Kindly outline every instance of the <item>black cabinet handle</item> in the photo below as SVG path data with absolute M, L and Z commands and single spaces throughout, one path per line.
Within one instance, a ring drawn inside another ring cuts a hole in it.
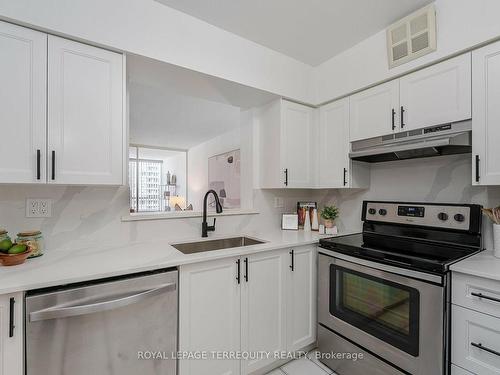
M 11 339 L 14 335 L 15 322 L 14 321 L 14 309 L 15 299 L 12 297 L 11 296 L 9 303 L 10 307 L 9 314 L 9 336 Z
M 346 186 L 347 184 L 347 170 L 345 167 L 343 170 L 343 185 Z
M 244 259 L 245 267 L 245 271 L 244 278 L 247 283 L 249 279 L 248 274 L 248 258 L 246 258 Z
M 294 266 L 294 250 L 292 249 L 289 253 L 291 256 L 291 265 L 289 266 L 292 272 L 293 270 L 294 272 L 295 267 Z
M 285 177 L 284 185 L 287 186 L 288 186 L 288 169 L 287 167 L 284 171 Z
M 480 178 L 479 165 L 480 167 L 480 159 L 479 155 L 476 155 L 475 158 L 475 169 L 476 177 L 475 175 L 476 182 L 479 182 Z
M 237 266 L 237 274 L 236 279 L 238 284 L 240 284 L 240 260 L 239 258 L 236 262 Z
M 395 130 L 396 127 L 395 122 L 395 116 L 396 112 L 394 108 L 392 108 L 392 130 Z
M 55 180 L 55 156 L 56 158 L 55 150 L 52 150 L 51 155 L 52 158 L 51 159 L 52 166 L 51 175 L 51 179 L 54 180 Z
M 405 124 L 404 123 L 404 113 L 405 111 L 403 106 L 401 106 L 400 109 L 400 117 L 401 129 L 404 128 Z
M 471 292 L 471 295 L 476 297 L 485 299 L 497 302 L 500 302 L 500 299 L 498 298 L 488 296 L 481 293 L 479 293 Z
M 41 178 L 41 150 L 39 149 L 37 149 L 37 173 L 37 180 L 40 180 Z
M 500 352 L 497 351 L 486 347 L 484 346 L 480 343 L 471 342 L 470 345 L 477 348 L 485 351 L 495 355 L 500 356 Z

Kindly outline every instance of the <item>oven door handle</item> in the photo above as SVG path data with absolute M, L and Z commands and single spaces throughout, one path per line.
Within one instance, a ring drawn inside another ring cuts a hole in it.
M 107 311 L 118 308 L 123 307 L 140 302 L 151 297 L 159 295 L 165 292 L 176 290 L 177 286 L 176 283 L 168 283 L 152 289 L 148 289 L 125 297 L 117 298 L 117 296 L 109 296 L 111 299 L 101 302 L 91 303 L 80 305 L 61 306 L 61 305 L 29 313 L 29 318 L 30 322 L 78 316 Z

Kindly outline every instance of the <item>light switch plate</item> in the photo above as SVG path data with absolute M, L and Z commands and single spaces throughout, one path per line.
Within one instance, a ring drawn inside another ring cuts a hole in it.
M 284 199 L 281 197 L 275 197 L 274 200 L 274 207 L 277 208 L 283 208 L 284 206 Z
M 26 217 L 31 218 L 46 218 L 52 216 L 52 199 L 38 199 L 28 198 L 26 201 Z

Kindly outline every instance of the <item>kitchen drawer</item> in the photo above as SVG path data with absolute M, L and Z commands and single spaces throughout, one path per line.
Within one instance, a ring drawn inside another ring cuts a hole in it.
M 500 319 L 455 305 L 452 305 L 452 363 L 476 374 L 492 375 L 500 373 Z
M 464 307 L 495 316 L 500 318 L 500 281 L 493 280 L 454 272 L 452 278 L 452 303 Z M 477 296 L 479 293 L 482 297 Z
M 464 369 L 453 364 L 451 366 L 451 375 L 474 375 L 474 374 Z

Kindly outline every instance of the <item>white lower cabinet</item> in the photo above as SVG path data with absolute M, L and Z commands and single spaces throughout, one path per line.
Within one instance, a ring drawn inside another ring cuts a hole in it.
M 180 266 L 179 348 L 180 352 L 191 353 L 206 351 L 210 357 L 214 350 L 221 355 L 235 353 L 271 353 L 271 357 L 261 356 L 240 360 L 222 359 L 179 359 L 179 375 L 217 375 L 252 374 L 270 366 L 275 360 L 274 353 L 279 352 L 300 350 L 316 341 L 316 293 L 316 245 L 305 246 L 268 251 L 237 258 L 232 258 Z
M 179 294 L 179 352 L 193 353 L 205 351 L 209 353 L 213 351 L 227 352 L 238 351 L 240 347 L 240 324 L 241 308 L 240 299 L 241 289 L 236 279 L 238 272 L 237 261 L 241 261 L 238 257 L 186 265 L 180 267 Z M 223 360 L 209 359 L 205 360 L 193 359 L 178 359 L 179 374 L 197 375 L 201 374 L 226 375 L 235 375 L 240 373 L 240 363 L 236 360 Z
M 317 252 L 315 246 L 305 246 L 290 250 L 290 256 L 293 257 L 293 269 L 288 274 L 287 321 L 287 350 L 292 351 L 297 351 L 316 341 L 316 288 Z
M 242 290 L 241 299 L 241 311 L 242 315 L 241 326 L 241 351 L 255 353 L 262 351 L 269 352 L 280 352 L 286 350 L 286 287 L 289 261 L 287 249 L 256 254 L 243 258 L 243 273 L 244 279 L 241 285 Z M 249 374 L 273 362 L 274 358 L 259 357 L 242 361 L 242 374 Z
M 0 375 L 24 375 L 23 339 L 23 297 L 22 293 L 15 293 L 0 296 Z

